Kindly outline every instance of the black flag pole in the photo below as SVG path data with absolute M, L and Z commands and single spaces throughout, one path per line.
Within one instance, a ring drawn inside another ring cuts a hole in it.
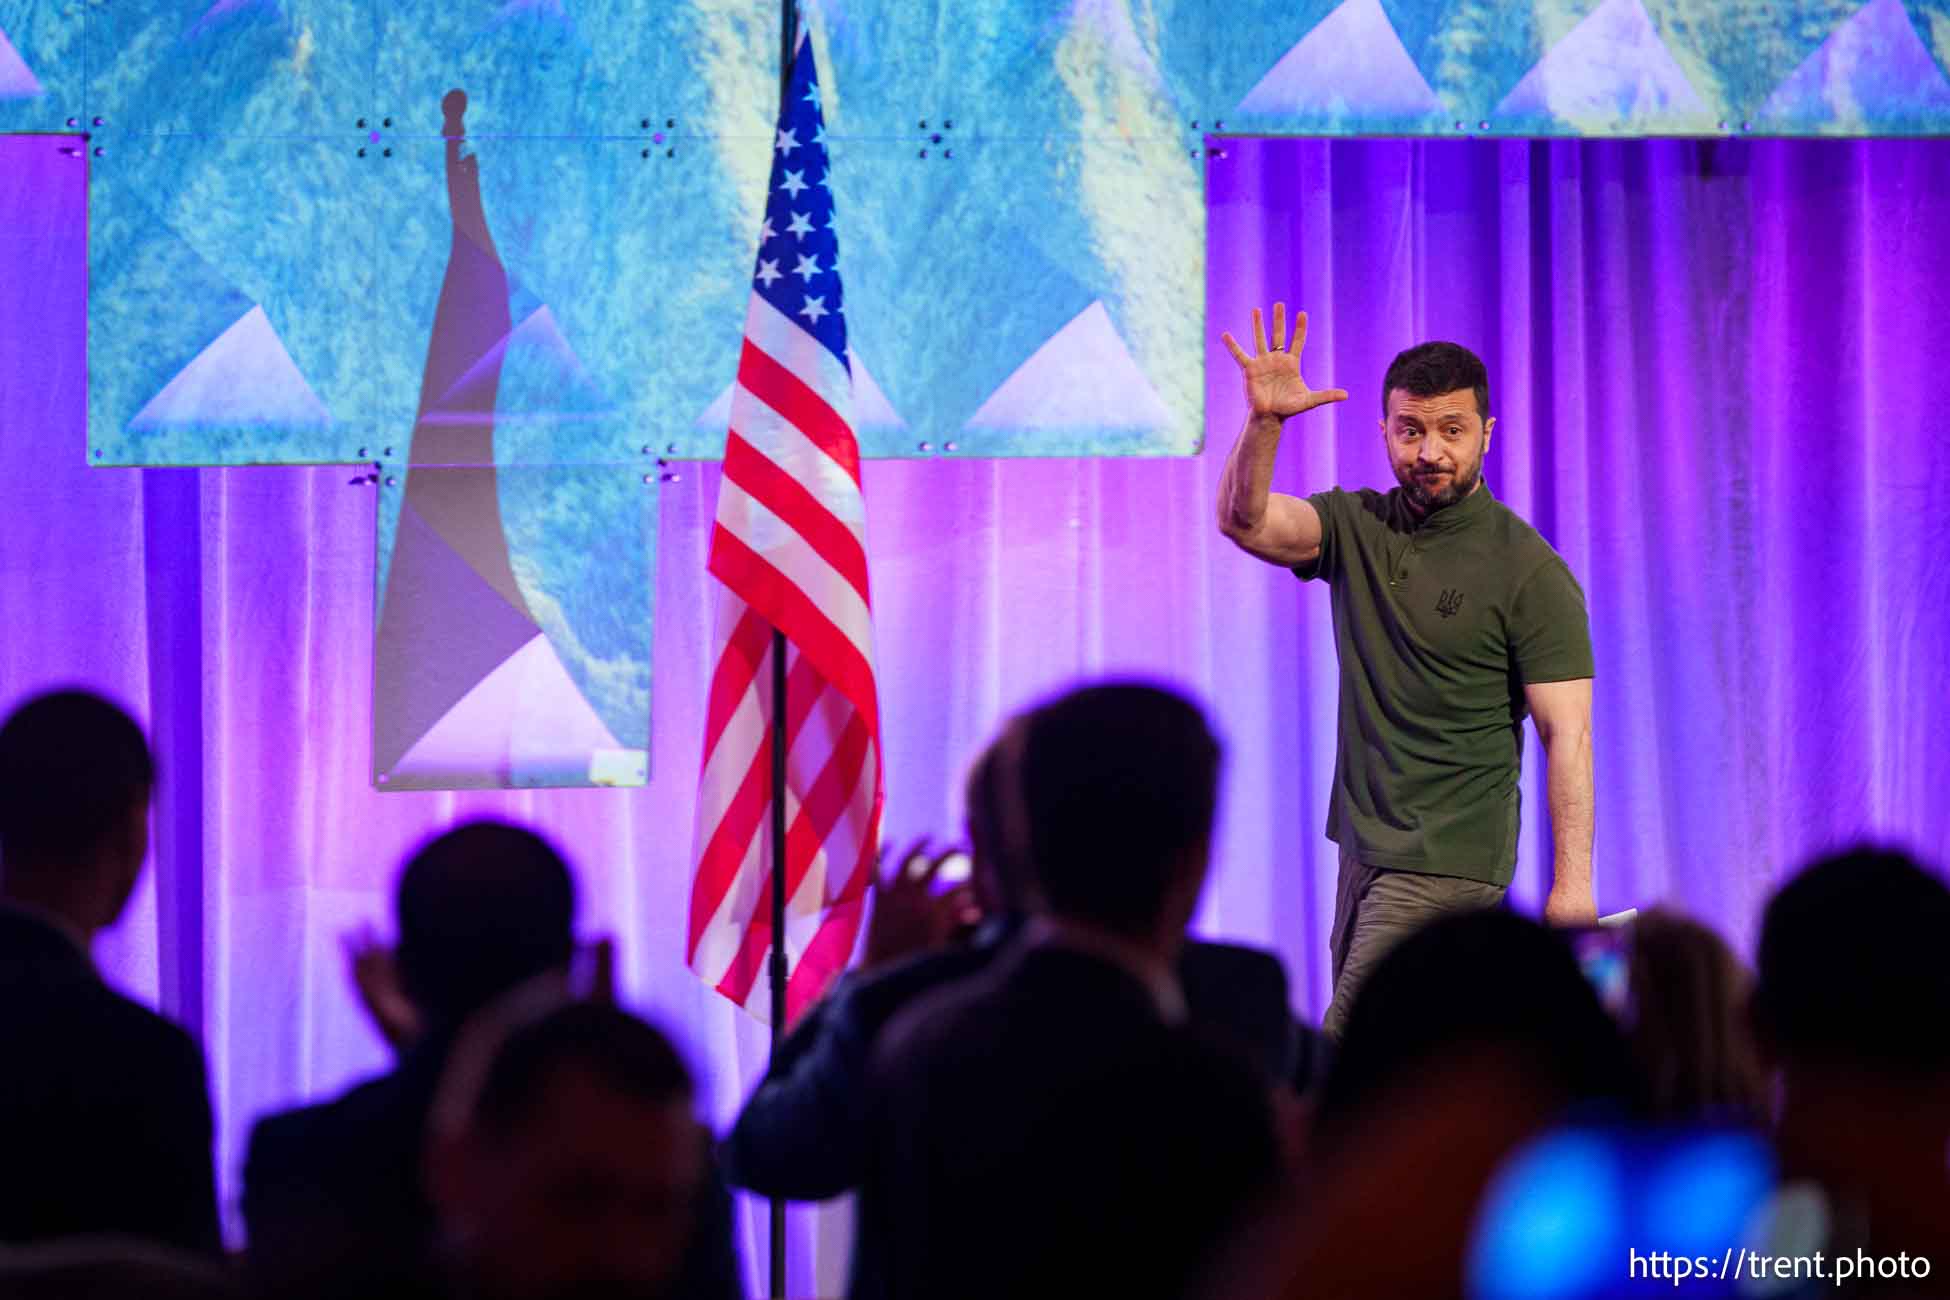
M 775 629 L 772 635 L 773 697 L 771 742 L 772 772 L 771 824 L 771 951 L 769 969 L 771 996 L 770 1061 L 776 1062 L 784 1034 L 789 965 L 784 945 L 787 895 L 785 877 L 786 827 L 785 810 L 786 761 L 786 637 Z M 785 1240 L 786 1199 L 776 1195 L 770 1200 L 770 1295 L 773 1300 L 784 1300 L 786 1263 Z
M 775 628 L 772 635 L 771 822 L 771 951 L 769 965 L 770 993 L 770 1064 L 776 1061 L 784 1035 L 789 967 L 785 946 L 787 891 L 785 874 L 787 828 L 785 806 L 787 743 L 787 706 L 786 637 Z M 770 1202 L 769 1269 L 769 1294 L 772 1300 L 784 1300 L 786 1289 L 786 1200 L 775 1195 Z M 785 121 L 798 33 L 796 0 L 783 0 L 781 14 L 779 121 Z

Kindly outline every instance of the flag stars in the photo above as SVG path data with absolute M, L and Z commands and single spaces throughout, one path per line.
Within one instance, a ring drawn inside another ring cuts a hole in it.
M 787 170 L 779 187 L 796 199 L 801 192 L 810 186 L 804 179 L 804 169 L 797 171 Z
M 813 256 L 799 255 L 792 273 L 801 276 L 802 284 L 809 283 L 810 279 L 821 273 L 817 258 Z
M 787 232 L 801 238 L 813 233 L 813 227 L 807 214 L 795 210 L 787 228 Z
M 800 147 L 800 143 L 796 137 L 795 131 L 791 129 L 782 129 L 778 131 L 775 146 L 776 150 L 782 154 L 789 156 L 793 149 Z
M 769 215 L 764 218 L 761 226 L 760 237 L 761 246 L 775 238 L 777 234 Z
M 822 296 L 808 296 L 799 310 L 799 314 L 805 317 L 816 326 L 823 316 L 831 314 L 824 305 Z
M 816 108 L 823 107 L 820 88 L 816 82 L 808 84 L 803 100 L 812 104 Z
M 783 277 L 777 259 L 761 259 L 755 276 L 766 288 L 770 288 L 774 281 Z

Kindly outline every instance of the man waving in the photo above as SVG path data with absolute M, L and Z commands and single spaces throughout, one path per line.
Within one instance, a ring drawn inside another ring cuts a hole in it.
M 1341 848 L 1332 948 L 1334 991 L 1322 1028 L 1338 1039 L 1358 985 L 1391 944 L 1441 912 L 1500 903 L 1513 873 L 1517 846 L 1522 718 L 1532 715 L 1545 753 L 1556 863 L 1544 918 L 1557 925 L 1596 920 L 1591 873 L 1594 804 L 1590 734 L 1593 660 L 1583 592 L 1565 563 L 1535 529 L 1493 498 L 1481 474 L 1492 431 L 1486 370 L 1475 354 L 1453 343 L 1427 342 L 1397 355 L 1383 379 L 1381 433 L 1398 485 L 1387 492 L 1327 490 L 1302 498 L 1269 491 L 1284 421 L 1349 395 L 1342 389 L 1310 390 L 1299 372 L 1307 316 L 1298 313 L 1289 349 L 1283 303 L 1274 304 L 1270 347 L 1258 308 L 1250 356 L 1228 332 L 1222 338 L 1241 369 L 1249 414 L 1222 476 L 1218 504 L 1219 529 L 1243 551 L 1330 585 L 1340 674 L 1337 757 L 1326 832 Z

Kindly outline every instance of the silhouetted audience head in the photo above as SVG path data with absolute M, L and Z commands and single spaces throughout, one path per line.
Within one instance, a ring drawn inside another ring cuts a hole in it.
M 1674 1121 L 1715 1119 L 1758 1125 L 1768 1119 L 1768 1078 L 1754 1043 L 1747 1015 L 1752 982 L 1749 972 L 1725 942 L 1711 929 L 1675 912 L 1656 907 L 1641 914 L 1630 926 L 1631 1022 L 1627 1036 L 1644 1085 L 1647 1108 L 1658 1118 Z
M 461 1292 L 499 1300 L 656 1297 L 670 1294 L 692 1236 L 707 1154 L 704 1132 L 695 1120 L 692 1078 L 670 1042 L 652 1026 L 605 1002 L 564 1002 L 550 990 L 523 990 L 485 1011 L 465 1032 L 441 1086 L 433 1114 L 427 1181 L 438 1221 L 442 1265 Z
M 984 914 L 1032 911 L 1036 887 L 1027 862 L 1026 828 L 1021 785 L 1021 755 L 1026 728 L 1025 718 L 1011 718 L 999 735 L 980 754 L 968 772 L 964 791 L 965 819 L 973 862 L 971 879 Z
M 496 997 L 538 975 L 567 967 L 574 951 L 575 884 L 566 863 L 546 840 L 524 827 L 479 820 L 430 839 L 406 864 L 398 885 L 399 969 L 406 992 L 431 1024 L 453 1026 Z
M 80 690 L 61 690 L 37 696 L 20 706 L 0 727 L 0 893 L 53 911 L 89 935 L 117 920 L 135 885 L 148 848 L 147 812 L 157 770 L 141 729 L 121 708 L 96 694 Z
M 1321 1098 L 1317 1118 L 1322 1137 L 1335 1141 L 1358 1129 L 1365 1108 L 1384 1103 L 1394 1088 L 1427 1078 L 1447 1064 L 1493 1053 L 1503 1054 L 1532 1074 L 1539 1094 L 1569 1103 L 1602 1098 L 1636 1100 L 1634 1073 L 1619 1032 L 1561 936 L 1512 911 L 1498 908 L 1440 917 L 1388 952 L 1358 995 Z
M 1320 1097 L 1296 1202 L 1247 1248 L 1242 1266 L 1209 1295 L 1398 1297 L 1460 1294 L 1466 1257 L 1485 1191 L 1513 1152 L 1590 1101 L 1609 1112 L 1615 1099 L 1632 1097 L 1631 1067 L 1620 1033 L 1563 937 L 1512 911 L 1497 908 L 1446 915 L 1406 937 L 1383 957 L 1357 995 Z
M 1022 753 L 1022 786 L 1030 857 L 1044 902 L 1052 914 L 1148 941 L 1181 931 L 1192 915 L 1207 865 L 1222 751 L 1198 706 L 1172 690 L 1141 683 L 1114 682 L 1077 689 L 1036 709 L 1027 720 Z
M 1950 1073 L 1950 888 L 1904 853 L 1863 846 L 1813 863 L 1781 888 L 1765 910 L 1758 953 L 1758 977 L 1753 1006 L 1757 1029 L 1769 1054 L 1784 1064 L 1860 1067 L 1878 1073 L 1922 1079 Z
M 1950 968 L 1950 889 L 1904 853 L 1864 846 L 1814 862 L 1780 889 L 1764 911 L 1752 1016 L 1763 1054 L 1780 1069 L 1774 1139 L 1784 1178 L 1819 1191 L 1826 1207 L 1826 1246 L 1832 1253 L 1864 1248 L 1874 1255 L 1908 1251 L 1940 1260 L 1950 1254 L 1950 1175 L 1944 1155 L 1950 1144 Z

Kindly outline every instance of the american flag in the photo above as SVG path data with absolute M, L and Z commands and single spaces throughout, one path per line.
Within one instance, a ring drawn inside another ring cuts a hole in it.
M 788 1021 L 817 999 L 851 956 L 876 858 L 884 793 L 858 445 L 851 426 L 851 384 L 823 119 L 811 47 L 802 33 L 775 138 L 769 192 L 736 379 L 708 570 L 721 582 L 716 623 L 718 654 L 708 700 L 688 932 L 689 961 L 698 975 L 728 997 L 769 1020 L 773 1010 L 765 969 L 771 941 L 773 629 L 786 636 L 787 789 Z

